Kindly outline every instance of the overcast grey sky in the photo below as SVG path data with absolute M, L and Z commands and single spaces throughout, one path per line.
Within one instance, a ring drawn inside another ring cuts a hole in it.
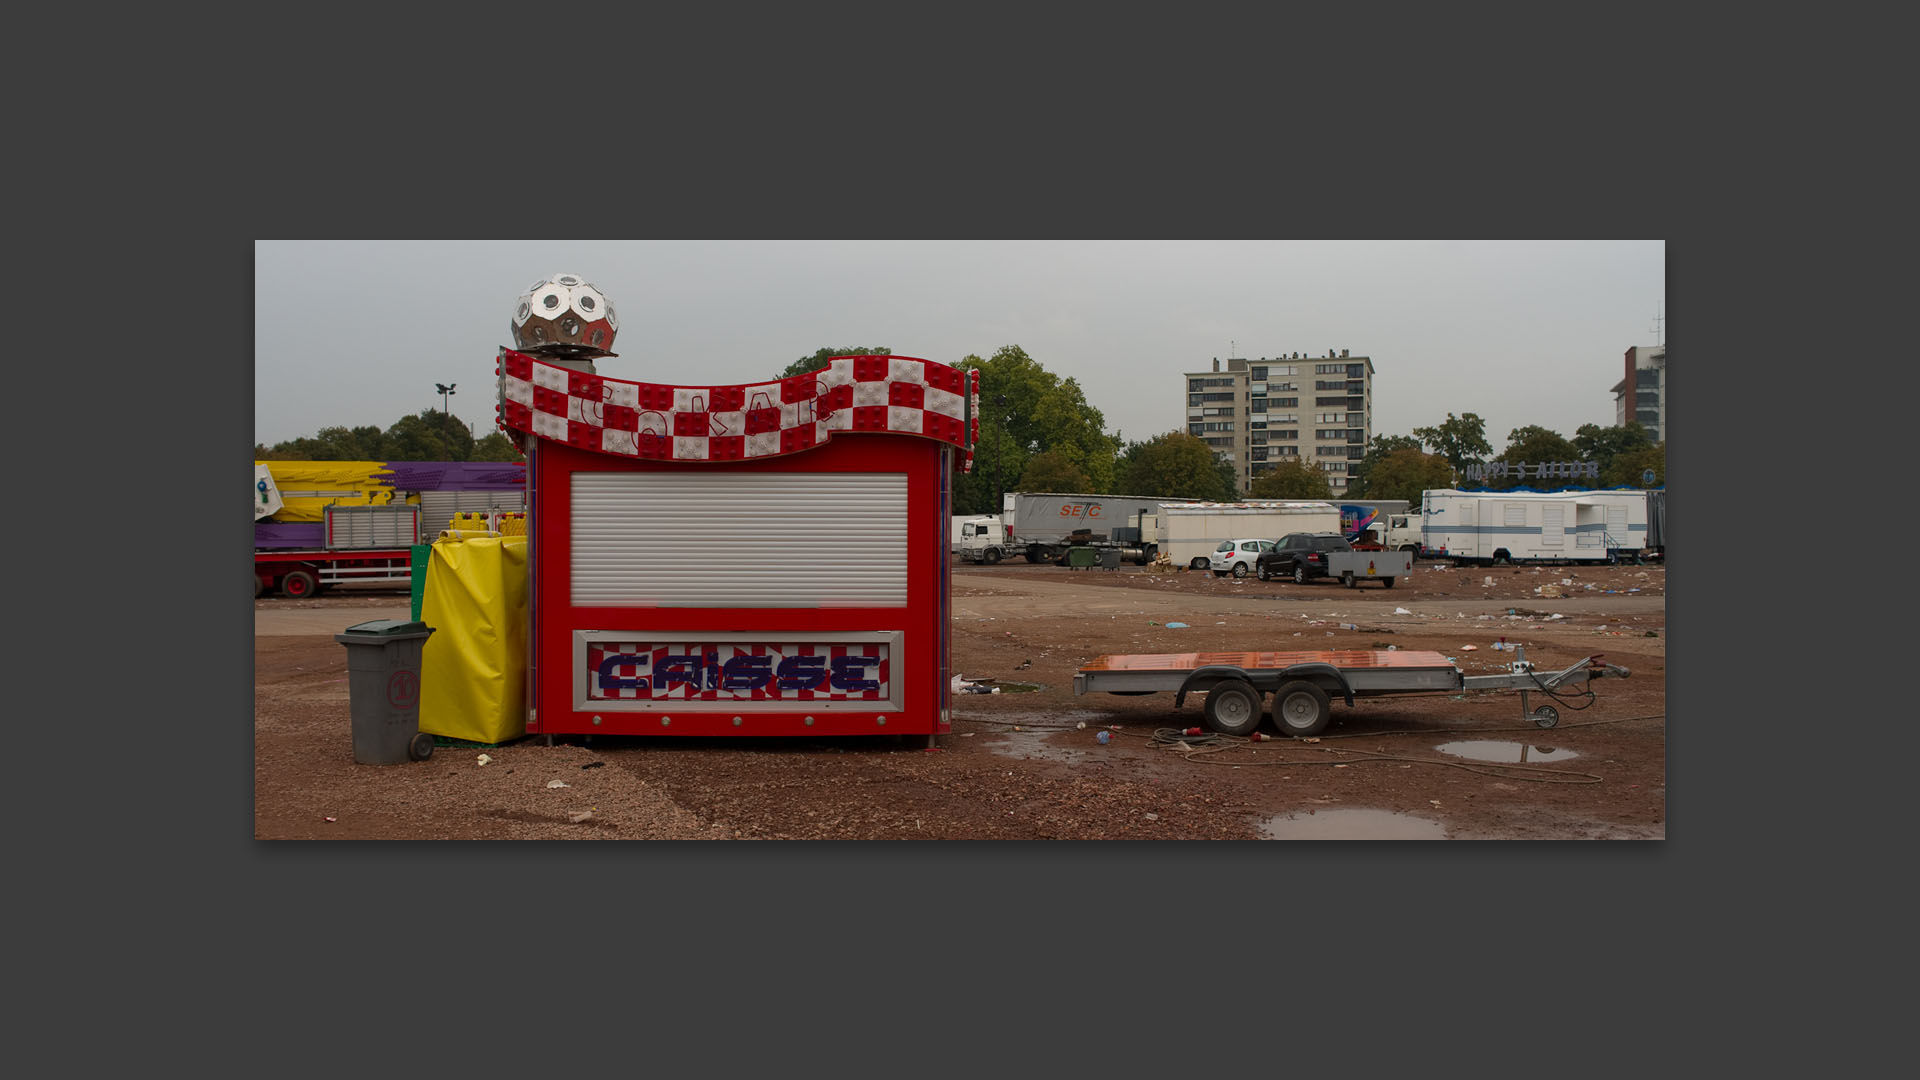
M 1183 371 L 1209 369 L 1213 359 L 1346 350 L 1375 364 L 1375 434 L 1404 434 L 1464 412 L 1479 413 L 1497 453 L 1514 427 L 1536 423 L 1570 437 L 1582 423 L 1613 424 L 1612 395 L 1627 347 L 1656 344 L 1655 315 L 1663 315 L 1665 241 L 260 241 L 256 243 L 255 439 L 269 445 L 333 426 L 380 425 L 443 402 L 435 383 L 458 384 L 447 404 L 481 436 L 493 430 L 494 357 L 509 335 L 513 304 L 530 283 L 556 272 L 578 273 L 605 292 L 621 318 L 615 357 L 596 362 L 602 376 L 683 386 L 756 382 L 822 347 L 888 346 L 897 354 L 951 363 L 1016 344 L 1055 375 L 1076 378 L 1111 430 L 1134 440 L 1185 427 Z

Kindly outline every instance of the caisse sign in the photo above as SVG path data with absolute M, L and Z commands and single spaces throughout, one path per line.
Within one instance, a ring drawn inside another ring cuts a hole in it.
M 585 649 L 588 700 L 715 701 L 879 701 L 889 699 L 890 657 L 886 642 L 835 644 L 815 642 L 728 643 L 679 643 L 595 641 Z

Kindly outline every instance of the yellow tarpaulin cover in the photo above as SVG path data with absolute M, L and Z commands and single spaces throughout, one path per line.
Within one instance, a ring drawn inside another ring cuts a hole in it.
M 421 619 L 435 631 L 426 641 L 422 655 L 419 729 L 430 734 L 490 744 L 524 736 L 527 588 L 527 539 L 522 536 L 442 540 L 432 544 L 424 587 Z
M 347 506 L 386 505 L 394 500 L 395 490 L 375 474 L 387 474 L 386 462 L 371 461 L 257 461 L 255 465 L 266 465 L 285 504 L 270 520 L 283 523 L 319 522 L 324 520 L 324 507 L 331 504 Z

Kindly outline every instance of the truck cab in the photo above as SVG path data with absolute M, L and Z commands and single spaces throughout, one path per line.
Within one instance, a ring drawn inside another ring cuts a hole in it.
M 981 516 L 965 520 L 961 523 L 958 550 L 960 556 L 968 561 L 990 565 L 997 564 L 1008 553 L 1009 543 L 1006 526 L 1000 518 L 992 516 Z

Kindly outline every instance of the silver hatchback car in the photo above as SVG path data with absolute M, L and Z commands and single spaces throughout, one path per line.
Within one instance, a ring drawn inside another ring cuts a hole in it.
M 1273 540 L 1249 539 L 1223 541 L 1218 548 L 1209 555 L 1209 569 L 1217 576 L 1224 576 L 1230 573 L 1237 578 L 1244 578 L 1253 572 L 1260 553 L 1273 550 L 1277 543 Z

